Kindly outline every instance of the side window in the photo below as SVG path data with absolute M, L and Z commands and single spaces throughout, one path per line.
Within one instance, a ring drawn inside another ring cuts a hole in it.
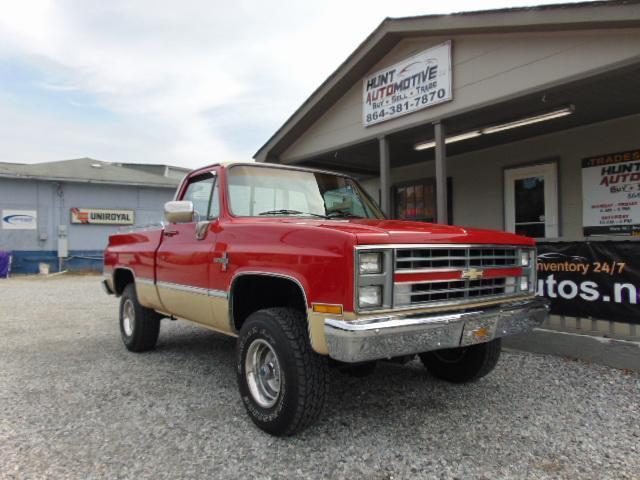
M 201 220 L 216 218 L 219 214 L 219 195 L 215 176 L 208 173 L 192 178 L 183 196 L 182 200 L 189 201 L 193 203 L 195 213 L 198 215 L 195 217 Z

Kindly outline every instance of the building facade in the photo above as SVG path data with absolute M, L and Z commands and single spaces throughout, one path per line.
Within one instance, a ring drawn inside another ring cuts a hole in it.
M 51 272 L 59 270 L 102 270 L 102 255 L 110 234 L 123 227 L 159 223 L 162 219 L 164 203 L 172 199 L 178 183 L 188 170 L 169 166 L 138 165 L 134 167 L 89 159 L 78 159 L 32 165 L 0 164 L 0 213 L 2 217 L 0 232 L 0 250 L 12 252 L 12 273 L 37 273 L 41 263 L 47 264 Z
M 638 1 L 610 1 L 395 19 L 386 19 L 255 154 L 256 161 L 301 165 L 343 171 L 357 176 L 390 218 L 443 223 L 511 231 L 536 238 L 539 243 L 539 294 L 552 298 L 554 315 L 549 327 L 637 339 L 640 332 L 640 166 L 640 5 Z

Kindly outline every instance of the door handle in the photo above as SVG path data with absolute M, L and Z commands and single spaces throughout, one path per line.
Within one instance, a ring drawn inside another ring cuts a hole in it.
M 177 234 L 179 232 L 176 230 L 170 230 L 166 229 L 163 231 L 163 235 L 169 237 L 171 237 Z

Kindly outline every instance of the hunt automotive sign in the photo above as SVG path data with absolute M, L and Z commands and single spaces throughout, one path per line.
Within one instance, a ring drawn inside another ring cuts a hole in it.
M 71 224 L 89 224 L 112 225 L 134 225 L 134 210 L 99 209 L 77 208 L 71 208 Z
M 379 71 L 364 79 L 363 84 L 363 123 L 365 127 L 424 109 L 452 99 L 451 48 L 451 41 L 444 43 L 423 51 L 396 64 Z
M 622 235 L 640 235 L 640 149 L 629 151 L 614 153 L 583 159 L 582 164 L 583 210 L 583 221 L 584 235 L 609 235 L 613 234 Z

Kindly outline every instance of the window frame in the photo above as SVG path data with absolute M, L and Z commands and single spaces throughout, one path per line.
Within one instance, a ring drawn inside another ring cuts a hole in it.
M 211 190 L 208 195 L 207 206 L 207 210 L 205 215 L 199 215 L 199 221 L 212 221 L 218 219 L 220 216 L 222 207 L 221 203 L 219 183 L 219 178 L 216 171 L 209 171 L 205 172 L 199 173 L 189 178 L 188 179 L 180 195 L 180 201 L 193 201 L 184 199 L 191 185 L 203 181 L 212 179 Z M 218 215 L 214 217 L 210 216 L 212 204 L 216 187 L 218 187 Z
M 391 188 L 391 208 L 393 220 L 406 221 L 413 221 L 427 223 L 437 223 L 437 202 L 436 181 L 435 177 L 425 177 L 420 179 L 394 183 Z M 432 221 L 415 218 L 417 219 L 405 218 L 401 219 L 397 217 L 397 197 L 398 189 L 401 188 L 411 187 L 412 186 L 433 186 L 434 196 L 433 200 L 434 202 L 434 209 L 435 215 Z M 452 225 L 453 223 L 453 181 L 450 175 L 447 179 L 447 224 Z

